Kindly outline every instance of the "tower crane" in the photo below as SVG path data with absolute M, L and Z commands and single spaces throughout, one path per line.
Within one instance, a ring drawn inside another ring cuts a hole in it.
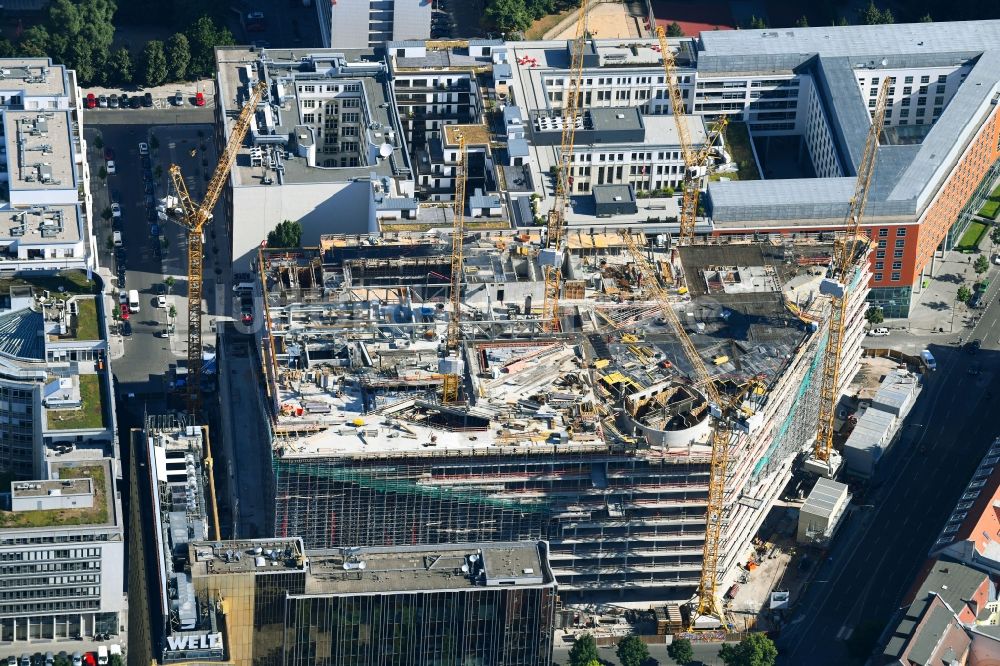
M 728 467 L 729 447 L 735 425 L 739 418 L 737 411 L 742 400 L 741 396 L 734 397 L 721 393 L 672 306 L 666 291 L 660 282 L 655 270 L 644 255 L 644 251 L 631 232 L 625 231 L 622 236 L 641 278 L 641 284 L 653 298 L 681 344 L 685 355 L 693 368 L 695 383 L 705 391 L 714 423 L 711 432 L 711 449 L 706 520 L 706 529 L 702 565 L 697 596 L 697 607 L 692 617 L 710 616 L 723 620 L 717 597 L 718 567 L 721 544 L 721 532 L 724 510 L 726 472 Z
M 180 204 L 181 211 L 180 222 L 187 232 L 188 324 L 188 346 L 187 350 L 188 372 L 186 389 L 188 411 L 192 416 L 196 415 L 200 407 L 200 374 L 202 362 L 202 333 L 201 329 L 203 273 L 203 229 L 212 217 L 212 211 L 219 198 L 235 159 L 253 119 L 254 113 L 267 88 L 266 82 L 260 80 L 250 91 L 249 98 L 238 116 L 226 145 L 220 157 L 201 203 L 197 205 L 192 199 L 178 165 L 172 164 L 169 168 L 169 173 Z
M 450 300 L 452 309 L 448 322 L 444 366 L 445 372 L 443 376 L 442 393 L 442 402 L 446 404 L 458 402 L 461 373 L 457 372 L 461 362 L 458 354 L 460 342 L 461 282 L 463 259 L 465 191 L 467 175 L 467 146 L 466 139 L 461 133 L 458 137 L 458 160 L 456 168 L 455 209 L 452 240 Z
M 546 234 L 539 257 L 544 271 L 544 288 L 542 318 L 543 330 L 548 332 L 557 331 L 559 327 L 558 310 L 563 252 L 564 216 L 572 186 L 571 177 L 576 125 L 579 114 L 584 49 L 586 40 L 586 32 L 588 0 L 582 0 L 577 16 L 575 37 L 573 42 L 568 92 L 563 110 L 563 122 L 560 149 L 555 178 L 555 199 L 547 217 Z
M 834 417 L 838 400 L 844 334 L 848 307 L 855 270 L 862 261 L 867 261 L 867 253 L 857 251 L 859 242 L 866 249 L 871 241 L 860 229 L 868 197 L 876 160 L 879 137 L 884 123 L 889 88 L 893 79 L 887 76 L 882 82 L 857 175 L 854 194 L 851 200 L 845 223 L 846 231 L 835 246 L 833 265 L 828 276 L 821 284 L 820 292 L 832 296 L 831 313 L 827 343 L 822 362 L 822 377 L 817 438 L 814 444 L 814 457 L 817 462 L 826 464 L 831 476 L 835 473 L 831 463 L 833 443 Z
M 682 201 L 679 217 L 679 239 L 681 243 L 690 242 L 693 238 L 697 215 L 700 190 L 700 173 L 706 163 L 715 138 L 721 135 L 728 123 L 728 116 L 724 115 L 719 118 L 704 147 L 699 151 L 695 151 L 692 145 L 689 131 L 684 117 L 687 113 L 683 100 L 679 82 L 676 72 L 674 56 L 668 45 L 665 30 L 662 26 L 657 26 L 656 33 L 660 46 L 662 64 L 673 116 L 676 124 L 684 167 L 684 173 L 682 181 Z

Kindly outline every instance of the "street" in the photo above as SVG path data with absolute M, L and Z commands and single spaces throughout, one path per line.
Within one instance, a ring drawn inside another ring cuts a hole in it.
M 779 636 L 780 664 L 861 664 L 864 659 L 849 656 L 847 642 L 859 628 L 873 641 L 902 602 L 926 556 L 981 458 L 997 434 L 993 419 L 986 414 L 996 408 L 996 395 L 1000 395 L 1000 379 L 997 375 L 1000 326 L 1000 307 L 994 299 L 982 313 L 981 319 L 966 339 L 982 338 L 982 349 L 975 356 L 953 345 L 927 344 L 937 360 L 938 370 L 925 375 L 926 387 L 909 416 L 893 449 L 881 462 L 865 502 L 873 507 L 855 511 L 830 551 L 831 560 L 822 565 L 798 606 L 799 613 Z M 982 373 L 972 377 L 968 372 L 973 363 L 981 365 Z M 880 346 L 898 346 L 884 341 Z

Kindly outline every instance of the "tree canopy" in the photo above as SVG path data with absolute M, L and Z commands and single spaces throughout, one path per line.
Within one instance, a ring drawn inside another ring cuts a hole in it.
M 764 633 L 751 633 L 737 644 L 724 644 L 720 650 L 719 656 L 727 666 L 774 666 L 778 653 L 773 641 Z
M 158 40 L 152 40 L 147 43 L 143 53 L 144 69 L 144 79 L 147 85 L 152 87 L 160 85 L 166 82 L 168 74 L 167 63 L 164 50 L 164 46 L 162 42 Z
M 207 15 L 203 15 L 190 25 L 186 32 L 187 41 L 189 42 L 190 56 L 188 71 L 188 76 L 212 76 L 215 71 L 215 64 L 214 49 L 218 46 L 230 46 L 235 43 L 233 36 L 226 27 L 217 27 L 216 23 Z
M 569 653 L 569 666 L 587 666 L 593 661 L 599 661 L 599 655 L 595 639 L 589 634 L 585 633 L 577 637 Z
M 685 35 L 682 28 L 678 22 L 674 21 L 667 26 L 666 31 L 666 35 L 669 37 L 681 37 Z
M 188 71 L 191 59 L 191 55 L 190 44 L 187 36 L 182 33 L 176 33 L 171 36 L 166 45 L 166 54 L 169 67 L 169 72 L 172 79 L 179 81 L 185 80 L 188 75 Z
M 300 246 L 302 229 L 300 222 L 289 220 L 284 220 L 277 225 L 274 230 L 268 233 L 267 240 L 268 247 L 276 247 L 283 248 L 296 247 Z
M 687 639 L 676 639 L 668 646 L 667 650 L 668 656 L 682 666 L 685 666 L 694 660 L 694 655 L 691 641 Z
M 621 638 L 617 645 L 616 653 L 623 666 L 642 666 L 649 657 L 649 651 L 647 646 L 638 636 L 632 635 Z

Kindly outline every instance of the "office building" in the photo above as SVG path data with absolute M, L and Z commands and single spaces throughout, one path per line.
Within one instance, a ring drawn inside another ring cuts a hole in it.
M 11 482 L 9 504 L 0 511 L 0 643 L 9 647 L 11 652 L 24 651 L 72 650 L 99 634 L 119 635 L 125 623 L 124 541 L 121 505 L 115 486 L 116 472 L 114 459 L 95 457 L 83 459 L 48 462 L 43 476 L 36 479 Z
M 5 185 L 0 201 L 0 266 L 4 271 L 96 268 L 96 247 L 93 233 L 90 176 L 83 136 L 81 92 L 77 85 L 75 72 L 44 58 L 13 58 L 0 61 L 4 74 L 0 84 L 0 120 L 3 126 Z
M 316 2 L 317 10 L 324 47 L 339 49 L 360 49 L 383 46 L 387 42 L 395 40 L 424 40 L 430 38 L 432 7 L 432 0 L 341 0 L 337 2 Z

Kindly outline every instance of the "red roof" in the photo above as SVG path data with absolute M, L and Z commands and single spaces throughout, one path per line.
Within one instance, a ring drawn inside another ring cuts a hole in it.
M 654 0 L 652 4 L 653 13 L 657 24 L 665 27 L 674 22 L 678 23 L 686 36 L 695 37 L 702 31 L 723 30 L 732 30 L 734 21 L 730 12 L 729 3 L 709 0 L 693 3 L 689 2 Z

